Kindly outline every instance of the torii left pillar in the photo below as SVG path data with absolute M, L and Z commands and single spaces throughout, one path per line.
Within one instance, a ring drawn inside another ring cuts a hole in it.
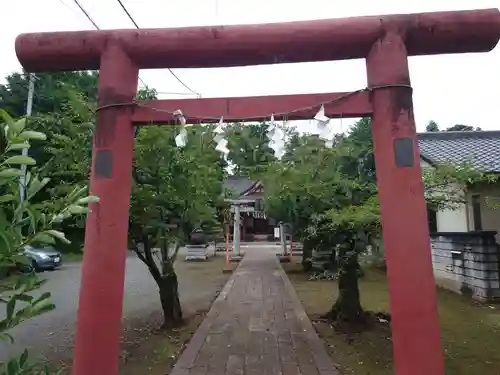
M 131 119 L 132 109 L 126 106 L 105 107 L 112 104 L 132 102 L 137 92 L 138 68 L 121 48 L 118 44 L 110 43 L 101 56 L 98 95 L 98 105 L 103 108 L 98 111 L 96 128 L 94 133 L 90 189 L 92 194 L 100 198 L 99 202 L 91 205 L 91 212 L 87 219 L 82 277 L 75 342 L 73 369 L 73 375 L 109 375 L 118 373 L 119 352 L 127 243 L 128 220 L 134 139 L 134 132 Z

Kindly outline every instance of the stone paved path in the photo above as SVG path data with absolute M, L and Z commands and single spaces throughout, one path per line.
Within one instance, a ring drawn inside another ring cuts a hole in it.
M 172 370 L 170 375 L 338 375 L 330 358 L 307 316 L 288 278 L 277 261 L 276 248 L 248 248 L 242 262 L 230 279 Z

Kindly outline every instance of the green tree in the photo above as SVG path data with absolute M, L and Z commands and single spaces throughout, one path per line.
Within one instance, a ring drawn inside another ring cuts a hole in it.
M 289 143 L 287 151 L 282 161 L 275 160 L 268 166 L 266 173 L 261 176 L 264 186 L 266 212 L 272 217 L 291 225 L 294 237 L 303 241 L 303 266 L 308 269 L 314 248 L 323 247 L 323 243 L 313 241 L 311 237 L 305 236 L 305 231 L 312 216 L 317 213 L 327 210 L 335 199 L 336 192 L 330 188 L 336 178 L 337 172 L 333 165 L 335 161 L 337 148 L 329 149 L 324 147 L 324 142 L 314 135 L 304 135 L 296 139 L 293 145 Z
M 249 176 L 260 173 L 264 169 L 267 164 L 275 159 L 273 151 L 268 145 L 269 141 L 266 135 L 268 127 L 268 123 L 251 124 L 236 123 L 228 125 L 227 133 L 228 147 L 230 150 L 229 159 L 232 165 L 234 174 L 245 176 Z
M 158 93 L 156 89 L 151 89 L 147 87 L 146 87 L 138 90 L 136 97 L 136 99 L 141 100 L 154 100 L 158 99 Z
M 70 192 L 61 198 L 33 203 L 36 197 L 50 182 L 49 177 L 41 178 L 30 170 L 26 174 L 23 198 L 22 200 L 18 179 L 24 174 L 22 167 L 31 167 L 37 164 L 34 158 L 21 155 L 22 150 L 30 147 L 30 140 L 45 140 L 45 134 L 26 129 L 26 119 L 14 120 L 2 110 L 4 142 L 0 156 L 0 248 L 0 302 L 5 308 L 4 318 L 0 319 L 0 340 L 15 340 L 8 332 L 14 327 L 27 320 L 51 310 L 55 307 L 50 301 L 50 293 L 45 293 L 38 297 L 31 294 L 43 284 L 33 271 L 27 274 L 18 274 L 18 269 L 23 269 L 22 265 L 27 263 L 27 259 L 24 255 L 25 246 L 44 244 L 53 245 L 57 242 L 68 242 L 64 232 L 59 230 L 60 223 L 73 216 L 87 214 L 86 205 L 91 202 L 98 202 L 98 197 L 86 197 L 87 187 L 73 186 Z M 0 375 L 12 375 L 31 374 L 35 368 L 28 362 L 28 353 L 26 349 L 19 358 L 14 358 L 6 363 L 0 363 Z M 4 278 L 13 272 L 10 279 Z
M 426 132 L 436 132 L 440 131 L 439 128 L 438 124 L 435 121 L 431 120 L 430 120 L 427 125 L 426 128 Z
M 479 127 L 474 128 L 473 126 L 460 124 L 457 124 L 453 126 L 446 129 L 445 131 L 480 131 L 483 130 Z M 426 127 L 426 132 L 439 132 L 440 130 L 438 125 L 435 121 L 431 120 L 429 122 Z
M 46 141 L 42 142 L 35 141 L 29 151 L 29 155 L 39 160 L 41 167 L 37 167 L 37 173 L 42 177 L 50 177 L 50 181 L 45 190 L 36 198 L 42 200 L 62 197 L 69 193 L 73 185 L 77 184 L 88 185 L 90 171 L 92 134 L 94 127 L 94 105 L 89 103 L 87 99 L 78 92 L 74 92 L 67 103 L 63 104 L 60 111 L 52 113 L 37 115 L 29 119 L 31 128 L 48 134 Z M 63 227 L 64 231 L 70 240 L 72 244 L 61 244 L 60 249 L 65 252 L 79 253 L 83 247 L 85 222 L 78 216 L 65 221 Z
M 333 149 L 321 148 L 319 139 L 312 136 L 304 136 L 302 141 L 296 141 L 294 153 L 290 152 L 288 158 L 280 162 L 276 161 L 271 165 L 264 180 L 265 185 L 266 205 L 270 215 L 293 224 L 296 232 L 304 242 L 304 256 L 309 256 L 313 249 L 330 250 L 338 265 L 338 299 L 327 314 L 330 319 L 351 324 L 363 323 L 366 316 L 360 302 L 358 283 L 360 267 L 358 258 L 381 232 L 373 150 L 369 137 L 371 125 L 369 120 L 363 119 L 357 123 L 347 136 L 339 136 Z M 491 181 L 494 177 L 465 165 L 459 166 L 442 165 L 424 170 L 423 177 L 428 203 L 437 208 L 453 208 L 464 202 L 464 196 L 459 189 L 451 189 L 450 186 L 465 186 L 472 182 Z
M 199 227 L 208 230 L 215 225 L 217 212 L 216 207 L 222 195 L 222 182 L 225 164 L 214 149 L 213 134 L 210 127 L 199 127 L 191 129 L 187 146 L 182 149 L 176 147 L 174 141 L 177 131 L 171 127 L 147 127 L 140 130 L 137 134 L 133 177 L 134 182 L 130 212 L 129 231 L 129 241 L 140 260 L 145 263 L 158 286 L 160 299 L 164 317 L 164 327 L 174 327 L 183 324 L 181 307 L 179 301 L 177 277 L 174 266 L 179 247 L 186 242 L 191 231 Z
M 46 114 L 53 114 L 65 110 L 65 106 L 70 102 L 74 102 L 75 94 L 79 95 L 83 102 L 93 103 L 97 103 L 97 94 L 99 75 L 99 71 L 79 71 L 75 72 L 36 73 L 35 88 L 33 104 L 33 115 Z M 13 118 L 24 116 L 26 111 L 26 101 L 28 96 L 29 80 L 29 74 L 25 72 L 21 73 L 14 73 L 7 76 L 5 84 L 0 85 L 0 107 L 9 113 Z M 157 99 L 157 90 L 146 87 L 138 90 L 137 99 L 142 100 L 148 100 Z
M 82 95 L 91 100 L 95 100 L 97 93 L 98 72 L 81 71 L 83 72 L 76 72 L 40 73 L 36 75 L 35 92 L 33 103 L 33 114 L 48 113 L 58 112 L 68 100 L 71 91 L 77 89 Z M 7 111 L 14 117 L 19 117 L 25 115 L 26 107 L 26 100 L 28 95 L 29 75 L 24 71 L 23 73 L 14 73 L 6 77 L 6 84 L 0 86 L 0 107 Z
M 91 160 L 92 136 L 95 124 L 96 97 L 98 74 L 76 72 L 56 76 L 42 75 L 36 86 L 35 92 L 41 95 L 53 95 L 47 90 L 57 88 L 57 111 L 51 112 L 44 112 L 50 109 L 46 105 L 29 118 L 30 128 L 47 134 L 47 140 L 43 142 L 33 141 L 28 155 L 38 160 L 42 167 L 37 170 L 41 177 L 50 176 L 50 182 L 45 190 L 36 198 L 42 200 L 66 195 L 74 184 L 88 184 Z M 85 222 L 80 218 L 76 217 L 65 221 L 63 230 L 71 241 L 71 245 L 61 244 L 61 250 L 68 252 L 80 252 L 83 247 Z M 137 98 L 145 100 L 157 99 L 157 90 L 144 88 L 138 91 Z M 48 80 L 55 85 L 39 84 L 43 79 Z M 23 102 L 27 98 L 18 98 Z
M 457 124 L 453 126 L 446 129 L 446 131 L 481 131 L 482 129 L 478 127 L 474 128 L 473 126 L 460 124 Z

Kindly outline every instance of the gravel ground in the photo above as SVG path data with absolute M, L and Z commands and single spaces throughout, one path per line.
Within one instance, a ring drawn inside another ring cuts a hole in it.
M 55 310 L 26 322 L 17 327 L 10 332 L 17 340 L 13 346 L 0 343 L 0 362 L 27 347 L 33 357 L 39 354 L 41 359 L 66 362 L 72 357 L 73 335 L 76 318 L 81 274 L 81 263 L 66 263 L 61 269 L 40 275 L 48 280 L 42 290 L 52 292 L 52 299 L 56 306 Z M 160 311 L 159 300 L 156 285 L 145 266 L 133 254 L 127 258 L 126 268 L 125 293 L 123 308 L 123 325 L 129 329 L 134 329 L 132 322 L 140 320 Z M 179 278 L 179 289 L 181 301 L 185 310 L 194 311 L 200 309 L 208 309 L 215 295 L 222 287 L 226 279 L 222 272 L 211 272 L 209 277 L 204 273 L 203 263 L 187 263 L 183 261 L 183 251 L 181 251 L 176 267 Z M 3 310 L 0 315 L 4 314 Z

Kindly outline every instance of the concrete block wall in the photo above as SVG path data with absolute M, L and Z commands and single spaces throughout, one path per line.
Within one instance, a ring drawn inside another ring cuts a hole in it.
M 485 301 L 500 298 L 500 282 L 499 269 L 500 261 L 499 252 L 500 248 L 495 239 L 496 231 L 483 231 L 481 232 L 447 232 L 431 233 L 431 246 L 434 274 L 437 284 L 445 288 L 464 294 L 469 294 L 474 299 Z

